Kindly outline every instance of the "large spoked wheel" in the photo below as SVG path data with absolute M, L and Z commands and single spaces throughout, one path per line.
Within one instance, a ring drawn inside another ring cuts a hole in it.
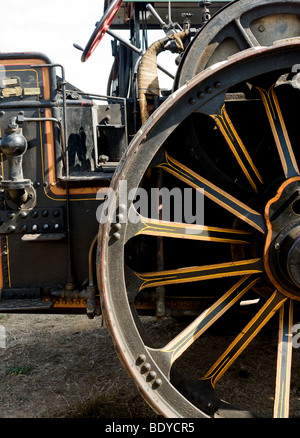
M 123 158 L 112 182 L 115 197 L 111 196 L 100 228 L 98 266 L 99 287 L 103 292 L 103 312 L 125 368 L 132 376 L 146 400 L 156 412 L 166 417 L 210 417 L 265 416 L 283 417 L 299 415 L 299 354 L 292 354 L 293 346 L 292 328 L 296 321 L 300 297 L 300 185 L 297 111 L 299 100 L 298 78 L 290 74 L 299 60 L 300 42 L 295 40 L 276 44 L 269 48 L 250 49 L 208 69 L 193 78 L 164 102 L 141 128 Z M 193 189 L 193 195 L 204 190 L 204 224 L 193 223 L 184 216 L 181 222 L 172 213 L 168 220 L 146 212 L 138 197 L 132 195 L 138 187 L 150 195 L 157 188 Z M 179 321 L 167 318 L 158 324 L 155 317 L 142 316 L 141 310 L 151 301 L 156 302 L 162 290 L 166 313 L 182 308 L 193 310 L 194 319 Z M 189 131 L 190 121 L 198 129 Z
M 183 58 L 174 84 L 179 87 L 201 71 L 215 63 L 225 60 L 229 57 L 243 50 L 253 47 L 266 46 L 270 46 L 276 41 L 300 36 L 300 1 L 264 0 L 257 0 L 249 2 L 249 0 L 239 0 L 229 4 L 223 8 L 216 14 L 201 28 L 188 49 L 185 53 Z
M 122 3 L 122 0 L 113 0 L 108 7 L 105 12 L 101 19 L 97 23 L 95 29 L 92 34 L 82 54 L 81 61 L 84 62 L 89 58 L 96 48 L 104 36 L 106 32 L 109 28 Z

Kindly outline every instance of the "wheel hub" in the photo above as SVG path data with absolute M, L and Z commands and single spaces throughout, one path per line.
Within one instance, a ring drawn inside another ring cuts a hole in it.
M 266 248 L 266 269 L 273 284 L 284 294 L 295 299 L 300 300 L 300 180 L 297 178 L 283 184 L 279 190 L 277 195 L 268 204 L 266 210 L 266 219 L 268 226 L 268 232 Z

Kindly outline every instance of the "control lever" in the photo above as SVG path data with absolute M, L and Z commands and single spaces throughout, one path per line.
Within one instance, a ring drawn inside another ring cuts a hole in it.
M 73 47 L 74 47 L 79 50 L 81 51 L 85 51 L 84 50 L 79 44 L 75 43 L 73 43 Z
M 169 7 L 168 11 L 169 19 L 169 24 L 166 24 L 159 15 L 156 11 L 151 4 L 146 4 L 146 8 L 153 16 L 158 22 L 166 34 L 166 35 L 170 34 L 174 34 L 176 31 L 176 26 L 181 32 L 182 30 L 181 26 L 177 23 L 173 23 L 171 20 L 171 14 L 170 1 L 169 3 Z
M 153 16 L 159 23 L 160 25 L 163 29 L 167 29 L 168 27 L 168 25 L 164 22 L 156 11 L 151 4 L 147 4 L 146 7 L 146 8 Z

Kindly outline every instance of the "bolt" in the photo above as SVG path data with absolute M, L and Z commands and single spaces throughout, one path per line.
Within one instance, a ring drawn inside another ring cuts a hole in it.
M 119 233 L 115 233 L 114 232 L 113 237 L 116 241 L 119 240 L 120 240 L 121 236 Z
M 160 379 L 156 379 L 153 384 L 152 386 L 152 390 L 153 388 L 154 390 L 159 388 L 162 384 L 162 380 Z
M 157 374 L 155 371 L 150 371 L 147 377 L 147 381 L 150 382 L 156 378 Z
M 150 371 L 151 367 L 152 366 L 148 363 L 145 363 L 141 368 L 141 374 L 144 374 Z
M 124 204 L 120 204 L 119 206 L 119 210 L 120 212 L 124 212 L 126 209 L 126 205 Z
M 145 362 L 146 360 L 146 356 L 143 354 L 139 355 L 139 356 L 136 361 L 136 365 L 138 365 L 138 366 Z
M 116 217 L 117 221 L 119 222 L 123 222 L 124 219 L 124 215 L 122 214 L 118 214 Z

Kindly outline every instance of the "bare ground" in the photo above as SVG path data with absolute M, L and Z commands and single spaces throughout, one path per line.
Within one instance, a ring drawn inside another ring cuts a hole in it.
M 156 416 L 141 397 L 133 381 L 126 374 L 122 368 L 115 353 L 112 341 L 105 328 L 101 324 L 101 317 L 90 320 L 84 315 L 18 315 L 6 314 L 0 316 L 0 323 L 5 327 L 6 337 L 6 348 L 0 348 L 0 418 L 116 418 L 148 418 Z
M 6 330 L 6 348 L 0 348 L 0 418 L 156 418 L 155 414 L 141 397 L 132 379 L 127 376 L 116 355 L 111 339 L 102 323 L 101 318 L 89 319 L 84 315 L 19 315 L 5 314 L 0 316 L 0 323 Z M 245 408 L 252 409 L 252 400 L 255 404 L 255 410 L 272 415 L 274 396 L 275 371 L 277 343 L 277 329 L 271 327 L 258 336 L 243 353 L 238 361 L 231 366 L 220 382 L 221 397 Z M 196 342 L 206 354 L 200 356 L 195 344 L 177 363 L 187 373 L 196 360 L 200 372 L 209 368 L 212 354 L 218 358 L 232 337 L 230 333 L 216 336 L 212 333 L 205 338 L 201 338 Z M 300 348 L 293 350 L 293 363 L 291 393 L 293 400 L 291 406 L 292 416 L 299 416 L 300 408 Z M 174 320 L 165 320 L 163 324 L 153 324 L 146 321 L 147 330 L 151 330 L 151 335 L 163 342 L 168 338 L 174 336 Z M 175 325 L 176 332 L 182 330 L 181 323 L 177 321 Z

